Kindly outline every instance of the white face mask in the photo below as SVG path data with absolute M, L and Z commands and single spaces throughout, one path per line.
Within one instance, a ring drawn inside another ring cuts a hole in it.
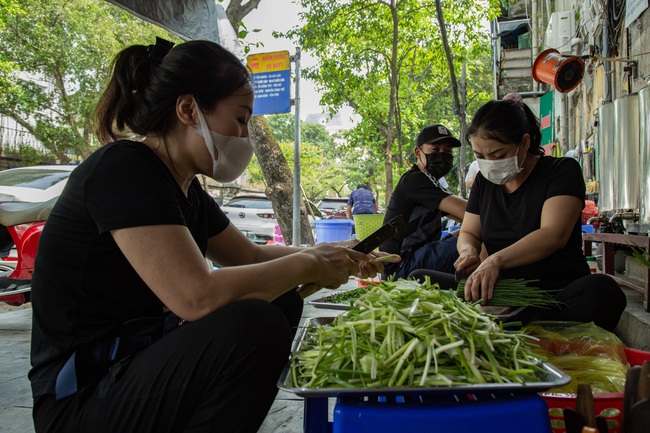
M 213 131 L 209 130 L 203 114 L 197 105 L 200 126 L 193 126 L 198 134 L 203 136 L 206 147 L 212 158 L 213 162 L 212 178 L 219 182 L 231 182 L 238 178 L 245 170 L 252 158 L 253 154 L 253 145 L 248 137 L 239 137 L 225 136 Z M 215 158 L 215 146 L 218 154 Z
M 498 185 L 503 185 L 516 177 L 521 172 L 523 168 L 519 167 L 517 155 L 519 146 L 515 155 L 515 156 L 508 158 L 496 160 L 477 159 L 478 166 L 481 173 L 488 181 Z

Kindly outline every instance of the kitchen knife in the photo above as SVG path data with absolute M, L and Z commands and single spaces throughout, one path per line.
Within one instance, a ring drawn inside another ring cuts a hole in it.
M 406 223 L 404 219 L 401 215 L 398 215 L 365 238 L 351 249 L 367 254 L 376 249 L 387 240 L 406 229 Z

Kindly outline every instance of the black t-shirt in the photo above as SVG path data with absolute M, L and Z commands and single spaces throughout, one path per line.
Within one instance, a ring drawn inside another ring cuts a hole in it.
M 404 232 L 391 238 L 381 245 L 380 250 L 393 254 L 400 254 L 405 259 L 421 246 L 439 239 L 441 234 L 441 219 L 443 212 L 438 209 L 440 202 L 451 194 L 435 180 L 430 178 L 414 164 L 410 170 L 402 175 L 392 194 L 385 213 L 384 222 L 388 222 L 398 215 L 402 215 L 408 225 Z M 394 272 L 389 264 L 386 271 L 387 275 Z
M 140 226 L 170 224 L 187 226 L 200 251 L 205 255 L 208 239 L 226 228 L 230 221 L 194 178 L 186 197 L 163 162 L 145 144 L 129 141 L 120 141 L 100 148 L 74 170 L 45 225 L 40 239 L 32 283 L 33 321 L 31 360 L 33 367 L 29 374 L 34 396 L 52 393 L 55 379 L 63 364 L 79 345 L 107 337 L 126 321 L 138 318 L 163 316 L 162 303 L 139 277 L 113 240 L 110 230 Z
M 467 212 L 480 216 L 482 239 L 489 254 L 493 254 L 513 244 L 530 233 L 540 228 L 542 209 L 546 200 L 552 197 L 565 195 L 578 197 L 582 201 L 585 196 L 585 184 L 579 164 L 573 158 L 559 158 L 542 156 L 529 176 L 517 190 L 510 194 L 505 191 L 503 187 L 488 181 L 479 173 L 472 188 L 467 206 Z M 582 249 L 581 215 L 577 215 L 570 238 L 564 247 L 541 261 L 528 265 L 501 271 L 500 278 L 509 278 L 539 279 L 541 289 L 560 289 L 576 279 L 590 273 Z

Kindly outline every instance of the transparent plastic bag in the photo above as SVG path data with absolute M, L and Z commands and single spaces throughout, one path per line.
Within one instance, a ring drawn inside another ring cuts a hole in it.
M 594 393 L 615 392 L 622 392 L 624 388 L 626 372 L 628 367 L 623 344 L 616 335 L 597 326 L 592 322 L 588 323 L 572 322 L 548 322 L 541 321 L 530 323 L 523 328 L 524 333 L 532 337 L 530 343 L 538 347 L 533 351 L 545 358 L 552 364 L 572 377 L 572 382 L 560 388 L 554 388 L 548 392 L 576 393 L 578 384 L 590 383 Z

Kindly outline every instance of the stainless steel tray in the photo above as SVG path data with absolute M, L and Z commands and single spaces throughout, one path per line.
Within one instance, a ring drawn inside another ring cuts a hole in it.
M 572 378 L 551 364 L 543 361 L 541 365 L 543 371 L 539 374 L 539 382 L 496 384 L 474 384 L 433 387 L 405 387 L 351 388 L 320 388 L 294 387 L 291 382 L 291 365 L 289 360 L 278 381 L 279 388 L 296 394 L 303 397 L 331 397 L 357 395 L 396 395 L 415 394 L 419 395 L 438 394 L 451 394 L 464 393 L 477 394 L 509 392 L 514 393 L 536 393 L 564 385 L 570 382 Z M 307 320 L 304 326 L 299 330 L 293 343 L 292 352 L 300 351 L 301 346 L 307 335 L 309 328 L 330 323 L 335 317 L 318 317 Z

